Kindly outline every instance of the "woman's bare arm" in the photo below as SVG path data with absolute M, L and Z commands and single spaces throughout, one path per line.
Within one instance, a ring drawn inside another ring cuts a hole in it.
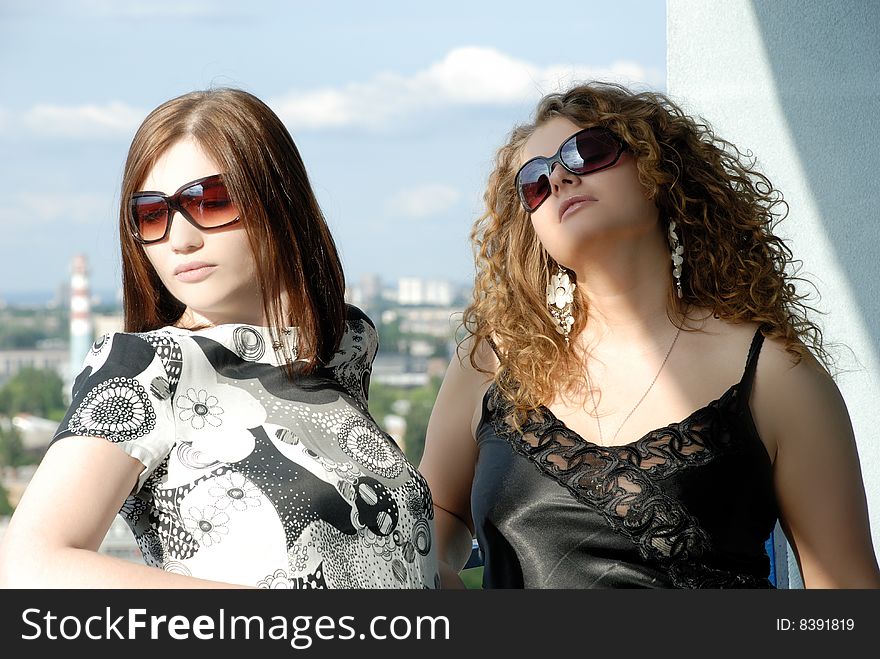
M 759 431 L 770 433 L 777 447 L 774 465 L 775 484 L 782 526 L 797 556 L 805 586 L 809 588 L 880 588 L 880 574 L 871 538 L 864 486 L 852 426 L 844 400 L 830 375 L 810 357 L 793 366 L 781 346 L 767 341 L 760 360 L 767 363 L 763 369 L 759 363 L 753 406 Z
M 235 585 L 193 578 L 98 553 L 98 549 L 120 507 L 135 485 L 145 465 L 105 439 L 90 437 L 68 437 L 55 443 L 50 447 L 28 486 L 11 520 L 0 547 L 0 587 L 12 588 L 231 588 Z
M 477 453 L 474 432 L 483 396 L 492 376 L 474 369 L 466 355 L 461 361 L 457 354 L 451 360 L 432 412 L 427 431 L 425 449 L 419 468 L 428 482 L 435 506 L 435 526 L 442 583 L 444 587 L 462 587 L 458 573 L 466 563 L 472 549 L 473 525 L 470 509 L 470 495 Z M 498 363 L 486 344 L 477 347 L 477 363 L 493 370 Z M 462 345 L 461 354 L 467 355 L 473 344 L 468 341 Z

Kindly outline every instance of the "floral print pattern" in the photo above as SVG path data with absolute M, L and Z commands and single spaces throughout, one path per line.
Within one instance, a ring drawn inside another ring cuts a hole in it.
M 220 542 L 221 538 L 230 532 L 226 525 L 229 521 L 229 516 L 224 512 L 219 510 L 213 506 L 207 506 L 201 509 L 194 507 L 189 507 L 188 516 L 184 518 L 185 526 L 199 543 L 207 547 Z
M 228 506 L 239 512 L 243 512 L 252 507 L 260 506 L 260 490 L 241 474 L 236 472 L 230 472 L 222 476 L 216 478 L 212 481 L 212 485 L 209 489 L 209 494 L 217 498 L 215 504 L 216 509 L 225 510 Z
M 189 388 L 185 394 L 177 399 L 177 405 L 180 410 L 179 417 L 181 421 L 189 422 L 192 428 L 199 430 L 208 425 L 216 428 L 222 424 L 220 417 L 224 412 L 223 408 L 219 406 L 217 397 L 209 394 L 205 389 L 197 391 L 193 388 Z

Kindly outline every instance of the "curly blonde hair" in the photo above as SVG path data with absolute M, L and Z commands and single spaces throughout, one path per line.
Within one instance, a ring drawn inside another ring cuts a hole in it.
M 536 128 L 559 116 L 582 127 L 605 126 L 623 141 L 635 160 L 640 180 L 658 207 L 664 235 L 674 220 L 685 249 L 681 301 L 672 292 L 671 268 L 668 313 L 683 318 L 688 308 L 699 307 L 726 321 L 762 323 L 766 337 L 781 338 L 796 361 L 811 351 L 826 364 L 830 364 L 819 327 L 807 318 L 808 307 L 795 288 L 797 270 L 790 250 L 772 230 L 787 214 L 788 206 L 767 178 L 755 169 L 755 161 L 732 144 L 715 136 L 710 127 L 688 116 L 671 99 L 657 92 L 634 92 L 614 83 L 589 83 L 543 97 L 531 123 L 517 126 L 497 154 L 484 197 L 487 211 L 476 220 L 471 235 L 475 247 L 476 275 L 472 301 L 463 313 L 463 325 L 477 347 L 483 339 L 499 347 L 500 366 L 494 376 L 496 386 L 511 405 L 517 426 L 526 419 L 529 412 L 552 400 L 557 391 L 569 389 L 584 377 L 580 359 L 555 329 L 544 298 L 548 279 L 558 266 L 542 246 L 516 194 L 515 176 L 521 164 L 521 149 Z M 585 328 L 586 316 L 582 296 L 575 296 L 572 338 Z M 476 350 L 470 350 L 470 362 L 476 368 L 487 373 L 476 361 Z

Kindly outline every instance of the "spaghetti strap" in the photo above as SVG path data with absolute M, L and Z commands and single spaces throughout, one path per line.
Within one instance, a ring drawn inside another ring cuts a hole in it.
M 759 356 L 764 340 L 764 336 L 762 332 L 765 326 L 761 325 L 756 331 L 751 343 L 744 372 L 738 387 L 741 395 L 741 399 L 746 405 L 749 399 Z
M 502 357 L 495 343 L 490 336 L 486 336 L 486 340 L 490 346 L 497 358 L 498 358 L 499 362 L 502 361 Z

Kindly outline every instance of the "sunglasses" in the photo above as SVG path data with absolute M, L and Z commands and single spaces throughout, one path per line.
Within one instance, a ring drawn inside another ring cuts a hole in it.
M 554 156 L 550 157 L 538 156 L 527 161 L 516 174 L 516 185 L 519 198 L 523 207 L 527 213 L 533 213 L 551 194 L 550 176 L 554 165 L 559 162 L 570 173 L 580 176 L 611 167 L 617 162 L 625 146 L 614 134 L 604 127 L 592 127 L 579 131 L 564 141 Z
M 173 195 L 167 196 L 159 192 L 147 191 L 134 193 L 129 200 L 129 219 L 134 238 L 140 243 L 149 244 L 163 240 L 169 232 L 174 212 L 178 211 L 188 222 L 201 229 L 214 229 L 231 225 L 239 220 L 238 212 L 229 195 L 220 173 L 184 184 Z

